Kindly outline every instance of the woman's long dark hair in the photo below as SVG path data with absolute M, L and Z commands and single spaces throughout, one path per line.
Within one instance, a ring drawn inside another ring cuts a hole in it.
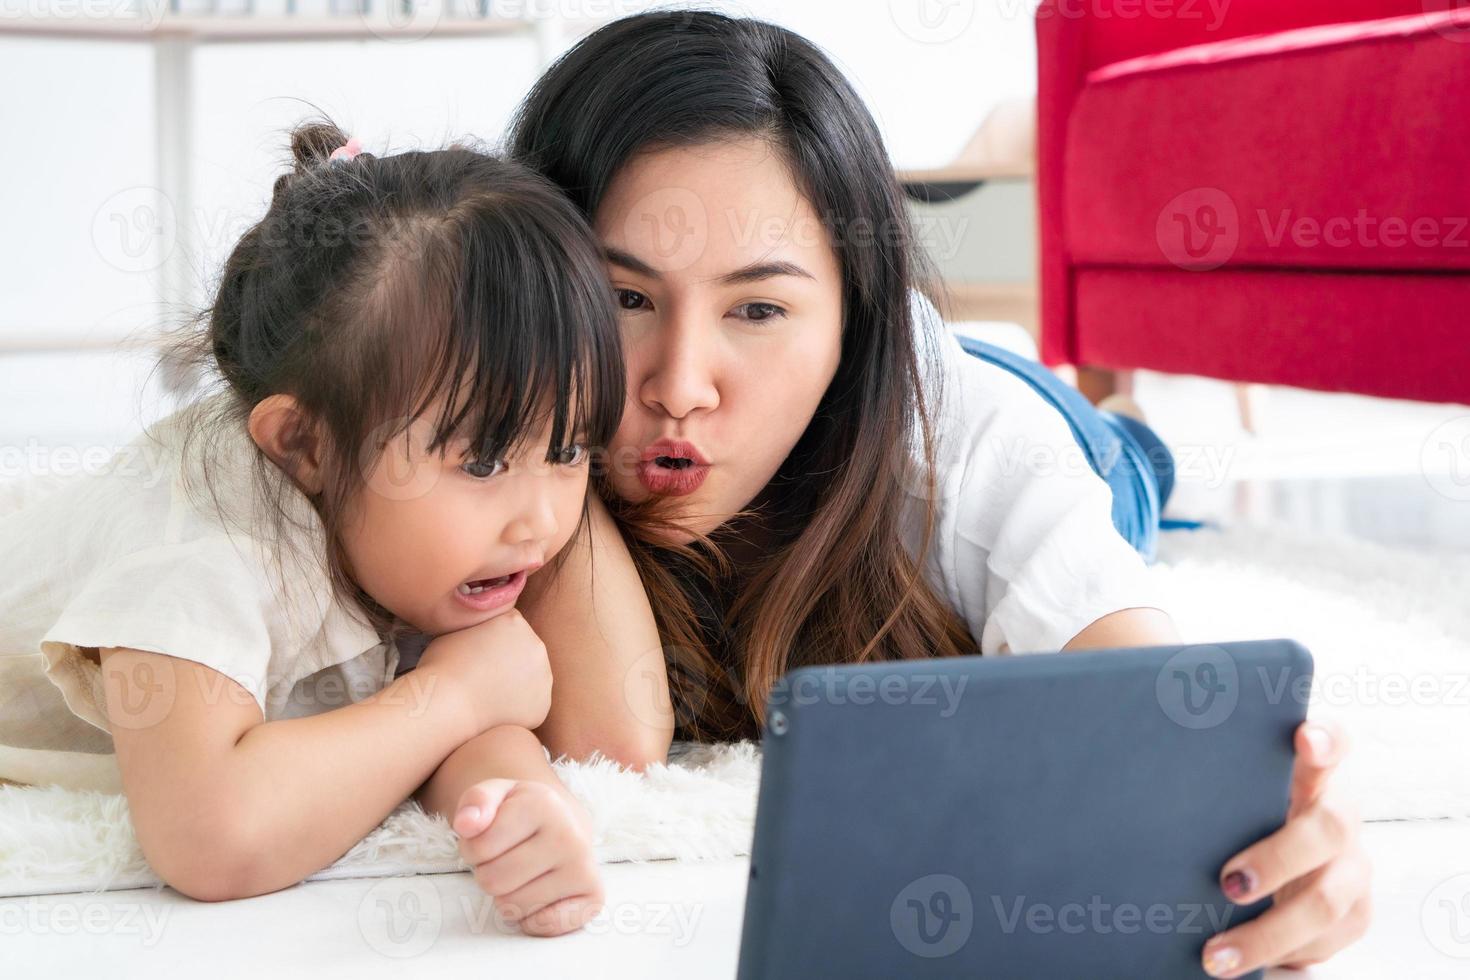
M 844 318 L 841 363 L 809 426 L 761 499 L 759 518 L 777 531 L 777 544 L 765 560 L 732 576 L 716 539 L 738 527 L 739 519 L 687 549 L 663 546 L 648 510 L 620 501 L 602 477 L 599 488 L 622 524 L 652 603 L 665 646 L 680 738 L 752 737 L 764 719 L 765 698 L 782 672 L 799 665 L 930 657 L 974 651 L 975 644 L 960 619 L 923 580 L 899 533 L 906 486 L 928 487 L 919 555 L 927 554 L 934 526 L 934 439 L 910 297 L 918 257 L 904 201 L 876 124 L 854 90 L 825 55 L 804 38 L 773 24 L 700 11 L 668 11 L 628 17 L 587 36 L 536 83 L 513 120 L 508 152 L 561 186 L 591 219 L 612 181 L 637 153 L 734 137 L 767 140 L 780 152 L 830 236 L 842 273 Z M 713 597 L 720 622 L 703 622 L 697 605 Z
M 326 533 L 326 569 L 336 595 L 380 634 L 394 638 L 410 630 L 354 582 L 338 537 L 350 496 L 359 491 L 386 444 L 441 401 L 428 450 L 443 453 L 452 436 L 465 436 L 481 459 L 493 460 L 535 432 L 549 409 L 552 450 L 572 443 L 581 427 L 594 447 L 611 440 L 623 409 L 625 378 L 617 321 L 600 252 L 583 215 L 540 174 L 464 142 L 432 150 L 329 161 L 348 137 L 325 119 L 304 124 L 291 133 L 291 169 L 277 178 L 266 214 L 236 243 L 223 268 L 211 307 L 183 326 L 164 351 L 162 366 L 203 377 L 222 397 L 197 402 L 208 407 L 185 442 L 203 449 L 203 476 L 221 514 L 210 448 L 223 427 L 242 433 L 253 408 L 274 393 L 293 396 L 324 440 L 323 489 L 306 494 Z M 246 532 L 276 545 L 292 518 L 289 495 L 305 490 L 280 476 L 295 472 L 297 460 L 274 461 L 259 452 L 250 461 L 272 528 L 249 527 Z M 282 549 L 277 558 L 302 558 Z

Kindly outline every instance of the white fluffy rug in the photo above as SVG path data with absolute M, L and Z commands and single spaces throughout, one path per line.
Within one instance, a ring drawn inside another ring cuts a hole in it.
M 1174 614 L 1186 638 L 1198 643 L 1292 635 L 1314 652 L 1318 682 L 1310 710 L 1314 716 L 1335 716 L 1350 726 L 1356 746 L 1346 777 L 1357 791 L 1367 819 L 1470 817 L 1470 557 L 1443 557 L 1396 551 L 1352 540 L 1301 536 L 1281 527 L 1245 527 L 1224 531 L 1173 532 L 1164 535 L 1155 574 L 1168 590 Z M 748 854 L 759 773 L 759 747 L 741 742 L 721 747 L 677 745 L 669 763 L 639 776 L 607 763 L 558 763 L 559 775 L 595 816 L 598 857 L 605 862 L 662 859 L 700 860 Z M 44 788 L 0 787 L 0 896 L 158 886 L 132 835 L 124 797 Z M 460 870 L 455 837 L 445 822 L 406 802 L 344 857 L 309 880 Z

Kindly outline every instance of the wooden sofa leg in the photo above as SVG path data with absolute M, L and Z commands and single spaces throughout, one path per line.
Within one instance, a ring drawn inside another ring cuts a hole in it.
M 1134 373 L 1131 369 L 1118 371 L 1081 366 L 1076 369 L 1076 387 L 1094 405 L 1111 396 L 1117 394 L 1132 396 L 1133 392 Z
M 1266 408 L 1267 390 L 1264 385 L 1253 383 L 1238 383 L 1234 385 L 1240 421 L 1244 430 L 1253 435 L 1260 435 L 1263 426 Z

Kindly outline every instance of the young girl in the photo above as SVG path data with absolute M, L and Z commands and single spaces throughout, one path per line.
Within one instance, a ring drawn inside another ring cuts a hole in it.
M 519 111 L 510 140 L 512 154 L 554 179 L 588 215 L 602 243 L 621 308 L 629 402 L 597 483 L 619 527 L 595 510 L 592 540 L 528 597 L 527 616 L 549 646 L 558 691 L 541 733 L 553 751 L 579 756 L 595 748 L 637 766 L 662 759 L 672 738 L 758 737 L 766 698 L 782 672 L 800 665 L 1180 642 L 1145 571 L 1146 537 L 1118 534 L 1114 496 L 1087 460 L 1065 414 L 1043 397 L 1049 385 L 994 358 L 970 357 L 915 297 L 917 248 L 894 173 L 874 122 L 849 83 L 809 41 L 773 25 L 694 10 L 629 17 L 587 37 L 540 79 Z M 1262 917 L 1213 937 L 1202 954 L 1207 970 L 1228 977 L 1269 963 L 1302 964 L 1322 959 L 1359 936 L 1368 923 L 1369 873 L 1350 807 L 1328 788 L 1344 742 L 1334 729 L 1308 724 L 1298 731 L 1293 804 L 1285 827 L 1225 863 L 1219 884 L 1233 901 L 1276 900 Z M 582 552 L 610 555 L 590 578 Z
M 566 930 L 596 912 L 602 893 L 590 847 L 589 822 L 540 755 L 476 790 L 482 811 L 457 814 L 468 761 L 487 746 L 530 744 L 549 707 L 550 677 L 545 648 L 514 607 L 528 576 L 557 556 L 585 517 L 588 447 L 609 441 L 624 403 L 620 341 L 600 255 L 582 216 L 547 182 L 521 167 L 466 147 L 374 157 L 329 124 L 306 125 L 292 135 L 294 169 L 277 180 L 268 210 L 230 254 L 202 332 L 191 330 L 171 355 L 213 369 L 217 388 L 160 422 L 115 457 L 106 473 L 53 487 L 0 520 L 0 776 L 8 781 L 125 791 L 138 839 L 151 866 L 178 891 L 209 901 L 285 888 L 338 859 L 409 795 L 453 819 L 466 857 L 502 916 L 539 935 Z M 414 669 L 399 655 L 428 641 Z

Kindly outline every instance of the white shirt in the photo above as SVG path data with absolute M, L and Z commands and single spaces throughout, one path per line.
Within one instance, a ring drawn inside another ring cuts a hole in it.
M 967 353 L 928 301 L 915 292 L 912 306 L 922 352 L 932 353 L 938 372 L 923 370 L 938 441 L 934 537 L 923 570 L 927 581 L 966 623 L 982 654 L 1056 651 L 1100 617 L 1126 608 L 1162 606 L 1144 559 L 1117 531 L 1111 519 L 1112 490 L 1091 467 L 1063 415 L 1014 373 Z M 901 532 L 910 555 L 917 553 L 923 518 L 924 482 L 914 477 L 905 481 L 909 505 L 902 514 Z
M 117 454 L 102 472 L 64 480 L 36 479 L 0 487 L 0 779 L 121 792 L 98 664 L 86 648 L 129 647 L 198 662 L 234 680 L 254 699 L 266 720 L 303 716 L 361 700 L 392 681 L 398 650 L 329 595 L 321 521 L 307 499 L 267 460 L 266 478 L 285 485 L 291 549 L 270 544 L 260 537 L 262 498 L 252 471 L 257 450 L 244 429 L 226 431 L 215 444 L 209 473 L 223 510 L 216 510 L 201 473 L 200 439 L 184 446 L 180 439 L 196 411 L 209 409 L 221 394 L 162 419 Z M 137 677 L 138 697 L 159 678 Z M 171 694 L 166 685 L 156 696 L 163 711 Z

